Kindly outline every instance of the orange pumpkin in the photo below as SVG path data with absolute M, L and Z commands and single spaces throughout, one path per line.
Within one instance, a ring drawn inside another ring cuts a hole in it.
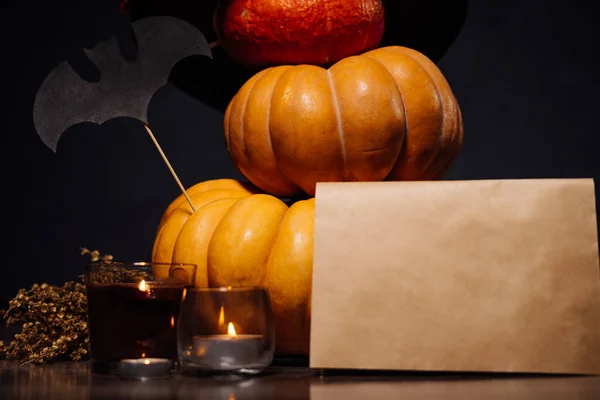
M 262 70 L 247 81 L 229 103 L 224 116 L 224 131 L 227 148 L 237 169 L 251 182 L 264 191 L 277 196 L 292 196 L 303 191 L 314 197 L 316 182 L 325 181 L 430 180 L 439 178 L 453 162 L 463 143 L 463 126 L 460 108 L 446 79 L 434 63 L 417 51 L 403 47 L 393 46 L 376 49 L 361 55 L 346 58 L 327 69 L 312 65 L 278 66 Z
M 220 179 L 198 183 L 187 190 L 195 209 L 194 213 L 182 194 L 167 207 L 159 224 L 152 252 L 152 260 L 156 262 L 178 262 L 195 263 L 198 267 L 194 282 L 196 287 L 253 286 L 265 287 L 271 295 L 277 341 L 276 352 L 280 355 L 308 355 L 310 327 L 310 298 L 312 279 L 313 236 L 314 222 L 314 199 L 298 201 L 289 206 L 279 199 L 270 195 L 261 193 L 255 187 L 230 179 Z

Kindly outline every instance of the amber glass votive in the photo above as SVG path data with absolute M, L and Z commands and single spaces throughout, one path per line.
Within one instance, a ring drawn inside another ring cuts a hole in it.
M 85 278 L 87 293 L 89 334 L 93 372 L 116 373 L 119 369 L 119 362 L 124 359 L 156 358 L 177 361 L 176 328 L 180 305 L 184 289 L 193 287 L 193 279 L 196 269 L 195 264 L 170 264 L 139 262 L 130 263 L 96 263 L 85 266 Z
M 267 291 L 261 288 L 196 288 L 186 289 L 180 311 L 177 330 L 178 353 L 181 366 L 187 373 L 252 375 L 260 373 L 272 362 L 275 348 L 275 337 L 271 305 Z

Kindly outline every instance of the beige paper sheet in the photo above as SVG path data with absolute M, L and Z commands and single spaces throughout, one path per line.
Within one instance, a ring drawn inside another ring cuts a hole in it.
M 600 284 L 594 186 L 592 179 L 524 179 L 517 180 L 351 183 L 321 183 L 317 185 L 310 360 L 312 368 L 331 368 L 454 371 L 571 373 L 600 374 Z

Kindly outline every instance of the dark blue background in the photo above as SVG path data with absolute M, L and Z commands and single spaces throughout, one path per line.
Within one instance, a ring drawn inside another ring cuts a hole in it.
M 86 259 L 79 256 L 79 246 L 97 249 L 121 260 L 148 260 L 157 224 L 164 209 L 181 192 L 139 122 L 125 118 L 113 120 L 103 126 L 75 126 L 62 137 L 57 155 L 44 146 L 34 129 L 32 119 L 33 98 L 40 84 L 51 69 L 78 49 L 107 37 L 126 21 L 118 12 L 119 0 L 36 2 L 3 0 L 0 13 L 2 122 L 3 164 L 3 252 L 0 283 L 0 307 L 22 287 L 44 281 L 57 284 L 77 278 Z M 465 15 L 461 2 L 422 1 L 420 11 L 399 1 L 389 6 L 388 25 L 409 36 L 402 40 L 388 36 L 386 44 L 408 45 L 422 51 L 436 61 L 450 83 L 463 111 L 465 130 L 464 148 L 445 179 L 600 177 L 598 116 L 600 112 L 598 67 L 595 51 L 600 31 L 596 23 L 598 7 L 591 1 L 525 0 L 471 0 Z M 150 125 L 185 186 L 209 179 L 225 177 L 242 178 L 229 161 L 222 135 L 222 108 L 231 91 L 245 76 L 234 68 L 198 67 L 189 62 L 175 81 L 189 82 L 189 95 L 169 85 L 158 92 L 150 105 Z M 162 12 L 160 1 L 137 1 L 134 17 Z M 207 23 L 206 11 L 190 12 L 182 0 L 174 12 Z M 454 39 L 455 28 L 461 29 Z

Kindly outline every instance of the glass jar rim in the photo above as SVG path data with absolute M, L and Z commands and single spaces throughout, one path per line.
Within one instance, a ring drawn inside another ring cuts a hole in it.
M 133 261 L 112 261 L 108 262 L 104 261 L 100 261 L 96 262 L 93 262 L 86 264 L 86 267 L 108 267 L 117 266 L 127 268 L 127 267 L 132 268 L 146 267 L 159 266 L 188 266 L 197 267 L 197 264 L 191 263 L 157 262 Z
M 186 291 L 191 292 L 197 292 L 216 293 L 223 292 L 221 293 L 232 292 L 240 292 L 247 291 L 245 292 L 256 291 L 266 291 L 266 287 L 256 286 L 241 286 L 237 287 L 233 286 L 226 286 L 222 287 L 198 287 L 186 288 Z

